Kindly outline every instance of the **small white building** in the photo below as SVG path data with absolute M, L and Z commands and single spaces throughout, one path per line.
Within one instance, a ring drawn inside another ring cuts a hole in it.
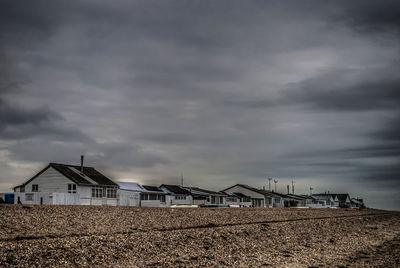
M 225 193 L 212 191 L 210 190 L 203 189 L 196 187 L 183 187 L 190 192 L 193 198 L 193 203 L 196 205 L 221 205 L 226 204 L 226 199 L 227 195 Z
M 83 158 L 80 166 L 51 163 L 30 179 L 21 185 L 14 187 L 15 198 L 14 203 L 31 204 L 69 205 L 112 205 L 114 206 L 118 204 L 118 199 L 117 195 L 118 185 L 92 167 L 83 166 Z
M 175 205 L 192 205 L 194 204 L 193 199 L 193 197 L 190 192 L 186 189 L 178 185 L 174 185 L 162 184 L 159 188 L 165 192 L 170 196 L 168 206 Z
M 280 196 L 276 195 L 272 192 L 260 189 L 255 188 L 247 185 L 241 184 L 237 184 L 222 191 L 226 192 L 240 193 L 251 198 L 251 206 L 254 207 L 283 207 L 284 202 L 283 201 L 283 200 Z
M 152 207 L 167 207 L 170 202 L 171 197 L 167 193 L 163 191 L 159 188 L 155 186 L 151 186 L 141 185 L 139 183 L 129 182 L 116 182 L 119 186 L 119 205 L 124 206 L 129 206 Z
M 252 205 L 251 198 L 241 193 L 235 193 L 227 191 L 222 191 L 227 195 L 226 200 L 226 204 L 227 204 L 231 207 L 251 207 Z
M 316 200 L 317 204 L 317 206 L 312 206 L 315 207 L 325 207 L 338 208 L 339 206 L 339 200 L 337 195 L 335 194 L 329 194 L 323 193 L 325 194 L 313 194 L 312 197 L 313 198 Z

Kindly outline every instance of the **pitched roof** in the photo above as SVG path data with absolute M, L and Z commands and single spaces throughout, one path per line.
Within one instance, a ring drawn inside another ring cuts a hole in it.
M 344 203 L 348 200 L 347 199 L 348 197 L 350 202 L 350 198 L 349 194 L 345 193 L 346 194 L 336 194 L 337 198 L 338 198 L 339 202 Z
M 335 197 L 335 195 L 331 194 L 314 194 L 311 196 L 317 200 L 331 200 L 332 198 L 332 201 Z
M 83 166 L 83 172 L 81 173 L 81 166 L 63 164 L 55 163 L 48 163 L 50 164 L 26 182 L 18 186 L 14 187 L 15 188 L 26 185 L 44 172 L 51 167 L 58 171 L 60 173 L 78 185 L 87 186 L 118 186 L 118 185 L 92 167 Z
M 238 197 L 243 198 L 248 198 L 250 197 L 245 195 L 242 193 L 236 192 L 232 193 L 234 194 Z
M 131 182 L 116 182 L 119 186 L 121 190 L 125 190 L 132 191 L 142 192 L 146 191 L 139 183 Z
M 278 196 L 274 194 L 276 193 L 272 193 L 272 192 L 260 189 L 258 189 L 254 187 L 248 185 L 242 184 L 237 184 L 235 185 L 224 190 L 224 191 L 229 189 L 235 186 L 239 186 L 241 187 L 252 191 L 263 195 L 266 196 L 271 197 Z
M 190 194 L 205 195 L 211 195 L 222 196 L 226 196 L 226 194 L 221 192 L 217 192 L 204 189 L 203 189 L 196 187 L 183 187 L 186 189 L 192 193 Z
M 156 186 L 154 186 L 142 185 L 143 188 L 150 192 L 155 192 L 166 193 L 160 189 Z
M 174 194 L 190 195 L 192 193 L 186 189 L 178 185 L 171 185 L 163 184 L 159 188 L 164 187 L 169 193 Z

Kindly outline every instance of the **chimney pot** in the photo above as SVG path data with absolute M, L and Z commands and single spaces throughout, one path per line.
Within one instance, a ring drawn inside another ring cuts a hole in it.
M 84 159 L 84 155 L 81 155 L 81 163 L 80 172 L 83 173 L 83 167 Z

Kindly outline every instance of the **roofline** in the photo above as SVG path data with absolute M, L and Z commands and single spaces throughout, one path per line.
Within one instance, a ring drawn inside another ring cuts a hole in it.
M 16 186 L 12 188 L 14 190 L 19 187 L 27 185 L 29 183 L 46 171 L 48 169 L 51 167 L 55 170 L 60 174 L 71 181 L 79 186 L 98 186 L 103 187 L 101 186 L 111 187 L 111 186 L 115 187 L 115 186 L 119 188 L 119 185 L 115 183 L 115 182 L 108 178 L 108 179 L 114 183 L 114 185 L 110 185 L 100 184 L 95 185 L 89 184 L 79 183 L 74 180 L 69 176 L 64 174 L 57 169 L 54 165 L 59 165 L 67 167 L 73 166 L 76 167 L 80 167 L 76 165 L 59 164 L 59 163 L 50 162 L 48 165 L 31 178 L 29 180 L 22 184 Z M 95 169 L 93 167 L 85 166 L 83 166 L 87 168 L 91 168 Z
M 25 186 L 26 185 L 40 175 L 44 172 L 49 168 L 52 166 L 49 163 L 47 166 L 40 171 L 35 175 L 29 179 L 24 183 L 17 186 L 13 187 L 14 190 L 19 187 Z
M 248 185 L 242 184 L 236 184 L 223 190 L 221 191 L 225 191 L 233 187 L 238 186 L 242 187 L 251 191 L 255 192 L 264 196 L 273 197 L 275 194 L 275 196 L 279 196 L 282 197 L 280 195 L 273 192 L 269 192 L 265 190 L 259 189 L 256 188 Z

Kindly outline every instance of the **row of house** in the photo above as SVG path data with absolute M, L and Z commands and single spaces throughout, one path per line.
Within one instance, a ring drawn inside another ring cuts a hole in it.
M 357 200 L 353 203 L 348 194 L 335 194 L 305 195 L 283 194 L 253 187 L 243 184 L 237 184 L 220 191 L 213 191 L 189 186 L 163 184 L 159 186 L 151 186 L 130 182 L 115 182 L 96 170 L 95 168 L 84 166 L 82 159 L 81 166 L 51 163 L 25 183 L 14 187 L 14 203 L 31 204 L 74 205 L 96 205 L 158 207 L 206 206 L 225 207 L 314 207 L 363 207 L 363 200 Z

